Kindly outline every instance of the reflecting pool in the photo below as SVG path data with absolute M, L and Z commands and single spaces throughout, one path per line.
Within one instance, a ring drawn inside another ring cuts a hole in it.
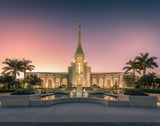
M 47 96 L 43 96 L 42 95 L 41 100 L 49 100 L 57 98 L 69 98 L 70 96 L 66 94 L 55 94 Z M 93 94 L 95 95 L 89 95 L 89 98 L 99 98 L 111 100 L 117 100 L 117 97 L 115 96 L 111 96 L 104 94 L 95 94 L 97 95 Z

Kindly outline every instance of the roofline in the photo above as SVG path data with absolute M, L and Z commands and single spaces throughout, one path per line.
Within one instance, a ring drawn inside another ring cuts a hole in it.
M 91 72 L 91 74 L 118 74 L 123 73 L 125 72 Z M 68 72 L 31 72 L 32 73 L 42 73 L 47 74 L 45 73 L 50 74 L 68 74 Z M 29 73 L 30 73 L 30 72 L 26 72 Z

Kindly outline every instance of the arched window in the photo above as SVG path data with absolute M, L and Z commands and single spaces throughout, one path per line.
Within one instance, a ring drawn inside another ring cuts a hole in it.
M 50 78 L 48 81 L 48 88 L 53 88 L 52 84 L 52 80 Z
M 62 82 L 64 86 L 65 84 L 67 87 L 67 78 L 63 78 Z
M 93 77 L 92 81 L 92 85 L 96 85 L 97 82 L 95 77 L 94 79 Z
M 107 81 L 107 88 L 110 88 L 111 86 L 111 80 L 109 78 Z

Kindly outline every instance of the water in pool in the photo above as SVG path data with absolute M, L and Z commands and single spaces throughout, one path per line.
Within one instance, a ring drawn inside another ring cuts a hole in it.
M 40 99 L 43 100 L 48 100 L 58 98 L 68 98 L 69 96 L 70 95 L 60 94 L 53 94 L 55 95 L 44 96 Z M 113 96 L 111 96 L 103 94 L 97 94 L 95 95 L 91 95 L 88 97 L 93 98 L 101 98 L 111 100 L 117 100 L 117 97 Z

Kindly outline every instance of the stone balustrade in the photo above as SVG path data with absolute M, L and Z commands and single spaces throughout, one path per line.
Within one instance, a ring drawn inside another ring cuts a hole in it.
M 57 104 L 72 103 L 91 103 L 102 104 L 108 106 L 122 106 L 139 107 L 156 107 L 157 105 L 157 97 L 153 96 L 129 96 L 129 100 L 128 101 L 124 100 L 109 100 L 98 98 L 58 98 L 50 100 L 40 100 L 40 95 L 11 95 L 9 96 L 0 96 L 0 100 L 2 108 L 3 107 L 9 107 L 20 106 L 24 107 L 29 106 L 49 106 Z

